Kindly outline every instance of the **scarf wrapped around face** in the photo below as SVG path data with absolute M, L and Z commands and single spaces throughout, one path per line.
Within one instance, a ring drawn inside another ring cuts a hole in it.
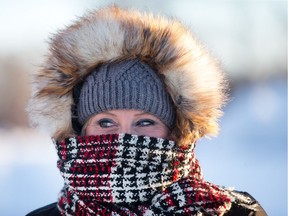
M 230 208 L 231 200 L 225 190 L 203 180 L 200 168 L 194 154 L 194 144 L 185 149 L 177 147 L 173 141 L 150 137 L 125 134 L 110 135 L 76 137 L 68 138 L 56 144 L 59 159 L 57 164 L 64 179 L 64 186 L 59 196 L 58 207 L 62 215 L 168 215 L 213 215 L 222 215 Z

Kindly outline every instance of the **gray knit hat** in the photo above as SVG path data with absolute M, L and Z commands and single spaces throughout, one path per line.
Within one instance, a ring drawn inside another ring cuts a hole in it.
M 78 121 L 83 125 L 91 116 L 108 110 L 123 109 L 131 109 L 142 110 L 156 116 L 171 129 L 172 129 L 175 122 L 175 109 L 170 96 L 166 90 L 163 82 L 153 69 L 146 64 L 136 59 L 132 60 L 127 60 L 116 63 L 104 64 L 95 69 L 85 80 L 81 89 L 79 100 L 77 107 L 78 117 Z

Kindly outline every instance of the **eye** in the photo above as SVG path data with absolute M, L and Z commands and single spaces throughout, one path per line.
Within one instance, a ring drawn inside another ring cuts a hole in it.
M 150 119 L 142 119 L 136 122 L 136 126 L 144 127 L 149 126 L 155 125 L 155 121 L 154 121 Z
M 107 128 L 115 126 L 116 124 L 113 120 L 109 119 L 100 119 L 97 123 L 100 127 L 105 128 Z

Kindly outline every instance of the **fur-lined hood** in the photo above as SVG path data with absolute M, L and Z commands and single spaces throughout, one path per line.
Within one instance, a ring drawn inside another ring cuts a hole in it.
M 161 17 L 156 18 L 150 14 L 142 14 L 138 12 L 121 9 L 115 6 L 105 8 L 91 12 L 54 36 L 51 41 L 50 51 L 47 58 L 42 67 L 33 79 L 32 94 L 28 107 L 31 126 L 47 132 L 57 140 L 75 134 L 72 128 L 72 119 L 71 108 L 73 101 L 72 90 L 80 82 L 94 69 L 101 63 L 124 59 L 138 58 L 147 63 L 163 76 L 164 82 L 176 108 L 176 125 L 172 132 L 174 139 L 182 144 L 192 142 L 205 135 L 216 135 L 218 131 L 218 119 L 221 115 L 221 109 L 226 100 L 225 92 L 226 84 L 222 71 L 219 69 L 217 61 L 210 56 L 196 40 L 189 30 L 176 20 L 171 20 Z

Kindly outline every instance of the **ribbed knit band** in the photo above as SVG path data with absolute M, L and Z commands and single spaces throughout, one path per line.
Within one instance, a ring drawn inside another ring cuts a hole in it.
M 166 90 L 162 81 L 155 71 L 146 64 L 138 60 L 126 60 L 121 62 L 102 65 L 95 70 L 87 77 L 82 86 L 78 105 L 77 106 L 79 124 L 84 124 L 91 116 L 108 110 L 123 109 L 132 109 L 141 110 L 154 115 L 163 121 L 169 128 L 173 127 L 175 120 L 175 111 L 174 106 L 169 94 Z

